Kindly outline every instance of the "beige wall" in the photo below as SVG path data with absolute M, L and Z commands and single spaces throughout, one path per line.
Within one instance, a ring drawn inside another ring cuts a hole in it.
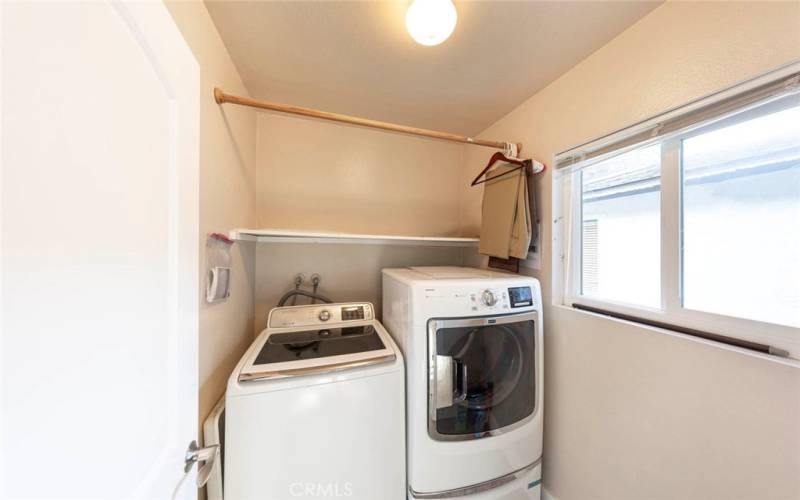
M 462 159 L 461 145 L 285 115 L 258 113 L 257 191 L 258 223 L 260 227 L 323 230 L 373 234 L 456 235 L 459 231 L 458 197 L 460 193 L 459 176 Z
M 268 311 L 275 306 L 282 295 L 293 288 L 293 278 L 298 273 L 304 273 L 307 282 L 303 289 L 311 291 L 310 276 L 315 273 L 319 273 L 322 279 L 319 292 L 337 302 L 358 301 L 368 301 L 373 303 L 380 319 L 382 303 L 381 272 L 382 268 L 428 265 L 463 265 L 462 249 L 451 247 L 429 247 L 394 245 L 259 243 L 256 253 L 256 294 L 255 335 L 265 328 Z M 307 299 L 298 296 L 298 304 L 307 304 Z
M 231 228 L 253 226 L 255 222 L 255 153 L 256 113 L 246 108 L 231 106 L 219 107 L 212 98 L 213 86 L 219 86 L 230 92 L 246 95 L 246 90 L 202 2 L 196 1 L 167 1 L 166 5 L 199 63 L 201 76 L 200 103 L 200 203 L 201 295 L 199 353 L 199 414 L 201 422 L 224 392 L 227 379 L 235 364 L 252 339 L 253 315 L 254 244 L 236 244 L 232 246 L 232 287 L 230 299 L 222 303 L 206 304 L 204 295 L 206 262 L 206 236 L 213 231 L 227 233 Z
M 551 305 L 546 308 L 545 442 L 544 483 L 549 493 L 560 500 L 611 499 L 798 499 L 800 493 L 800 369 L 688 339 Z M 800 3 L 694 3 L 670 2 L 658 8 L 480 135 L 524 142 L 527 153 L 549 164 L 555 153 L 800 58 Z M 460 200 L 464 234 L 477 234 L 480 222 L 480 191 L 464 189 Z M 552 240 L 551 179 L 549 172 L 542 181 L 544 242 Z M 486 162 L 486 152 L 467 148 L 461 186 Z M 550 245 L 544 245 L 544 270 L 538 274 L 549 303 L 552 259 Z

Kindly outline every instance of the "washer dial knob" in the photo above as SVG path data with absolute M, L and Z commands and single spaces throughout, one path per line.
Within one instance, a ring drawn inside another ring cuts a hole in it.
M 318 317 L 319 320 L 324 322 L 329 320 L 331 318 L 331 314 L 329 310 L 325 309 L 324 309 L 319 312 Z
M 493 306 L 497 303 L 498 299 L 495 295 L 491 290 L 484 290 L 481 297 L 483 303 L 487 306 Z

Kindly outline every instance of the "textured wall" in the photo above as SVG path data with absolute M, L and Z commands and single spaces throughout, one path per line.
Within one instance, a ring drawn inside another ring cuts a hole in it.
M 800 369 L 683 337 L 550 305 L 545 312 L 546 377 L 544 485 L 558 500 L 614 499 L 800 499 Z M 480 135 L 524 142 L 527 153 L 549 164 L 556 153 L 800 58 L 800 3 L 669 2 L 661 6 Z M 477 234 L 480 226 L 480 190 L 464 189 L 460 200 L 464 234 Z M 552 240 L 551 177 L 548 173 L 542 181 L 544 241 Z M 462 186 L 486 163 L 486 152 L 467 147 Z M 533 273 L 542 279 L 546 303 L 550 302 L 552 249 L 545 244 L 543 272 Z
M 319 292 L 337 302 L 356 301 L 368 301 L 374 303 L 379 319 L 381 315 L 382 268 L 434 265 L 463 265 L 463 255 L 467 250 L 451 247 L 426 247 L 393 245 L 260 243 L 256 252 L 255 335 L 265 328 L 268 311 L 275 306 L 282 295 L 293 288 L 293 279 L 296 273 L 304 273 L 307 282 L 303 289 L 311 291 L 310 280 L 312 273 L 319 273 L 322 278 Z M 307 299 L 298 296 L 298 304 L 308 303 Z
M 306 229 L 378 234 L 433 235 L 456 235 L 459 230 L 458 198 L 460 194 L 459 176 L 462 159 L 462 147 L 457 144 L 284 115 L 258 113 L 257 193 L 258 221 L 260 227 Z

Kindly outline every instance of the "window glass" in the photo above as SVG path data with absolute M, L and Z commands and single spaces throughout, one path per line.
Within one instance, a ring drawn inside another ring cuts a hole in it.
M 683 141 L 683 305 L 690 309 L 792 326 L 800 326 L 800 105 L 692 136 Z
M 536 329 L 533 321 L 521 321 L 517 323 L 495 324 L 486 326 L 439 328 L 436 334 L 436 345 L 437 363 L 444 362 L 453 364 L 452 403 L 437 409 L 435 431 L 441 435 L 469 435 L 473 438 L 482 437 L 482 433 L 512 425 L 530 416 L 535 408 L 536 394 L 535 389 L 534 338 Z
M 656 144 L 628 152 L 584 168 L 581 172 L 582 210 L 581 225 L 581 294 L 590 297 L 657 308 L 661 305 L 660 290 L 660 145 Z

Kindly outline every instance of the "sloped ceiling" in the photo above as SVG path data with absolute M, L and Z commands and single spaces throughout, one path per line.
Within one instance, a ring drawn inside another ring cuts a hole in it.
M 248 1 L 210 0 L 205 3 L 252 97 L 398 123 L 470 135 L 477 134 L 658 6 L 660 2 L 521 2 L 456 2 L 459 19 L 452 37 L 439 46 L 427 47 L 416 44 L 404 30 L 405 1 L 363 2 L 329 1 Z

